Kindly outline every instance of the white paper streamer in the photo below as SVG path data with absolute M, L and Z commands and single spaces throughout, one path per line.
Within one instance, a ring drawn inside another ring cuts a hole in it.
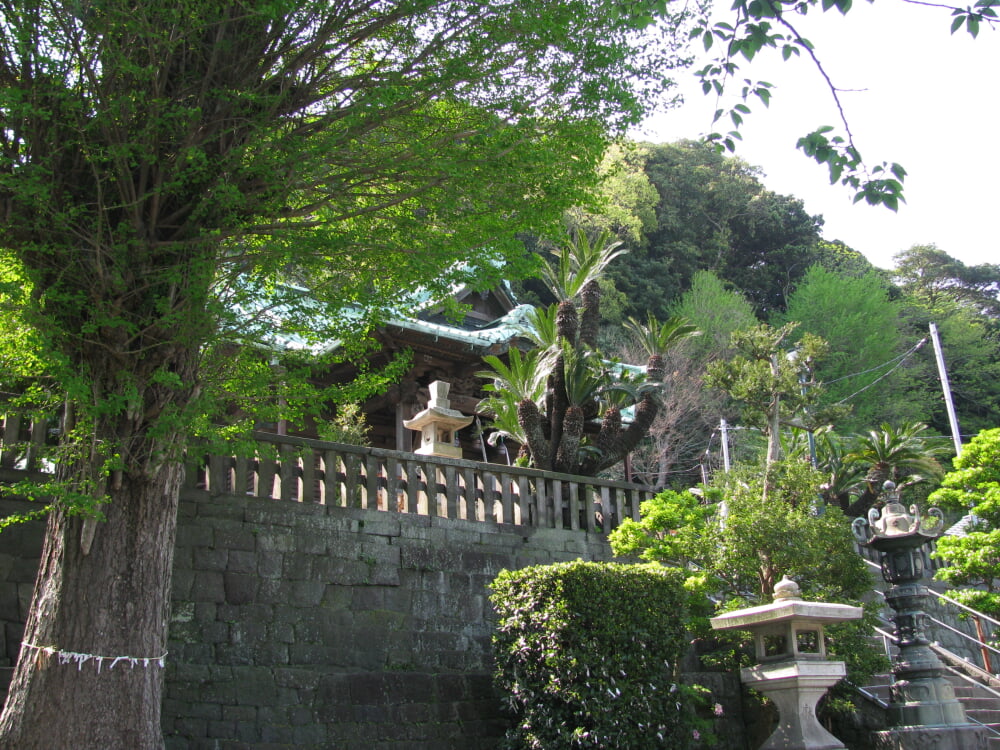
M 110 656 L 68 651 L 53 647 L 41 646 L 22 641 L 21 646 L 38 654 L 44 654 L 50 657 L 55 656 L 60 665 L 76 664 L 78 671 L 82 669 L 83 665 L 91 661 L 95 661 L 97 673 L 101 672 L 105 662 L 110 662 L 108 669 L 112 669 L 120 663 L 126 664 L 133 669 L 138 666 L 145 668 L 152 666 L 164 667 L 167 651 L 158 657 Z

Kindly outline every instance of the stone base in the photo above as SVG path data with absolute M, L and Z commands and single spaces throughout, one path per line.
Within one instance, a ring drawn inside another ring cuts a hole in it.
M 845 746 L 820 724 L 815 714 L 815 706 L 828 689 L 845 675 L 844 662 L 802 659 L 763 664 L 741 670 L 741 679 L 748 686 L 764 694 L 774 702 L 779 712 L 779 726 L 758 750 L 844 750 Z
M 987 730 L 977 725 L 967 724 L 965 725 L 909 727 L 900 727 L 873 733 L 873 750 L 987 750 Z

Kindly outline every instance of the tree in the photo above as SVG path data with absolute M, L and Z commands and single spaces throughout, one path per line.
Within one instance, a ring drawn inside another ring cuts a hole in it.
M 668 85 L 684 20 L 657 1 L 623 5 L 575 0 L 538 4 L 422 0 L 346 3 L 307 0 L 173 5 L 106 0 L 98 4 L 25 0 L 5 7 L 0 34 L 0 210 L 5 258 L 19 277 L 7 290 L 17 315 L 47 351 L 47 373 L 67 403 L 58 495 L 52 498 L 41 568 L 19 660 L 0 724 L 0 745 L 22 748 L 82 747 L 160 748 L 159 709 L 181 458 L 190 427 L 205 410 L 216 333 L 239 330 L 239 342 L 252 343 L 268 318 L 289 326 L 305 317 L 310 305 L 279 282 L 309 277 L 331 313 L 350 303 L 374 303 L 414 283 L 442 289 L 456 277 L 444 271 L 477 247 L 486 261 L 517 257 L 516 231 L 541 231 L 581 198 L 607 132 L 631 123 Z M 76 670 L 44 656 L 71 652 L 150 659 L 147 669 Z M 500 275 L 487 263 L 478 269 L 486 284 Z
M 743 407 L 743 420 L 760 428 L 767 439 L 766 463 L 770 464 L 781 458 L 781 425 L 813 430 L 828 423 L 832 413 L 816 408 L 823 391 L 813 377 L 816 360 L 827 351 L 825 341 L 807 333 L 801 337 L 793 355 L 783 347 L 797 324 L 790 323 L 776 329 L 766 324 L 734 332 L 731 341 L 739 353 L 730 360 L 713 362 L 709 365 L 705 381 L 708 386 L 723 390 Z
M 726 610 L 769 603 L 775 586 L 784 574 L 797 579 L 806 598 L 857 604 L 871 591 L 872 579 L 862 558 L 855 553 L 849 525 L 839 509 L 832 508 L 821 514 L 815 513 L 821 476 L 801 460 L 787 459 L 767 465 L 741 465 L 728 474 L 717 473 L 710 487 L 691 493 L 663 492 L 642 505 L 640 522 L 627 519 L 608 537 L 615 554 L 670 565 L 686 564 L 690 586 L 707 592 Z M 872 670 L 871 649 L 865 638 L 872 624 L 871 617 L 861 626 L 853 624 L 838 630 L 833 650 L 848 660 L 853 680 Z
M 946 535 L 938 540 L 935 556 L 947 560 L 949 564 L 938 571 L 934 576 L 953 585 L 966 587 L 951 594 L 967 605 L 996 617 L 1000 614 L 1000 511 L 1000 427 L 982 431 L 964 446 L 962 454 L 954 459 L 955 469 L 944 476 L 940 488 L 929 496 L 928 502 L 970 514 L 970 523 L 964 535 Z
M 865 436 L 856 439 L 852 447 L 843 457 L 844 464 L 855 467 L 860 466 L 866 467 L 862 484 L 858 485 L 858 494 L 849 505 L 842 504 L 842 508 L 849 517 L 863 514 L 876 502 L 886 481 L 892 481 L 901 489 L 914 484 L 936 480 L 941 477 L 943 470 L 937 458 L 948 448 L 932 445 L 923 433 L 928 427 L 921 423 L 908 423 L 897 428 L 884 423 L 879 430 L 872 430 Z
M 733 418 L 735 411 L 724 395 L 704 387 L 703 379 L 708 363 L 729 357 L 735 353 L 730 344 L 732 331 L 756 325 L 753 308 L 743 295 L 727 286 L 711 271 L 697 271 L 692 278 L 691 287 L 670 309 L 671 316 L 689 321 L 700 333 L 680 342 L 666 354 L 665 371 L 670 373 L 668 385 L 661 396 L 663 403 L 646 439 L 631 454 L 632 477 L 652 487 L 669 487 L 679 479 L 678 474 L 690 474 L 691 483 L 699 481 L 698 471 L 711 437 L 721 418 Z M 613 352 L 625 362 L 640 362 L 641 352 L 631 339 L 624 338 Z
M 761 314 L 784 307 L 784 296 L 813 262 L 812 248 L 819 239 L 820 218 L 807 215 L 800 200 L 768 192 L 760 182 L 760 171 L 738 159 L 724 157 L 705 144 L 683 141 L 673 144 L 643 145 L 645 172 L 658 193 L 655 225 L 647 234 L 647 240 L 612 269 L 610 276 L 628 298 L 627 314 L 637 318 L 648 311 L 662 319 L 678 296 L 689 288 L 695 272 L 707 269 L 742 290 Z
M 773 86 L 770 82 L 748 80 L 739 75 L 738 56 L 750 61 L 760 53 L 779 50 L 784 60 L 803 54 L 813 62 L 820 77 L 827 87 L 840 118 L 840 130 L 825 124 L 800 138 L 796 146 L 817 163 L 828 167 L 831 184 L 840 183 L 855 191 L 854 201 L 883 206 L 895 211 L 903 200 L 903 183 L 907 171 L 899 164 L 885 162 L 870 168 L 857 147 L 837 88 L 823 67 L 820 56 L 812 42 L 796 29 L 796 16 L 814 9 L 825 12 L 835 8 L 842 14 L 850 12 L 853 0 L 772 0 L 765 2 L 754 0 L 738 0 L 732 6 L 732 15 L 728 20 L 692 30 L 692 36 L 700 37 L 707 52 L 719 41 L 721 53 L 698 72 L 704 94 L 720 96 L 730 87 L 742 86 L 735 105 L 718 107 L 715 122 L 728 120 L 733 130 L 711 133 L 708 139 L 720 149 L 735 151 L 742 124 L 751 111 L 748 101 L 758 100 L 766 107 L 770 102 Z M 976 38 L 982 25 L 995 26 L 1000 22 L 994 0 L 977 0 L 976 4 L 963 7 L 933 3 L 933 7 L 950 12 L 951 33 L 963 28 Z
M 894 278 L 904 291 L 930 308 L 939 308 L 942 302 L 949 300 L 978 314 L 995 321 L 1000 320 L 1000 264 L 983 264 L 970 267 L 939 249 L 935 244 L 925 245 L 916 245 L 894 256 Z
M 904 350 L 900 332 L 898 304 L 890 300 L 888 287 L 876 273 L 859 276 L 844 276 L 817 265 L 809 269 L 789 298 L 787 311 L 776 319 L 781 322 L 797 321 L 800 329 L 826 340 L 829 350 L 822 363 L 821 376 L 825 384 L 827 402 L 849 401 L 853 412 L 841 422 L 842 429 L 855 430 L 891 419 L 897 406 L 892 394 L 900 388 L 899 377 L 885 377 L 893 372 L 888 366 L 899 363 L 896 355 Z
M 542 278 L 560 302 L 533 316 L 534 330 L 527 333 L 541 349 L 526 356 L 512 355 L 508 365 L 495 356 L 484 359 L 491 368 L 478 374 L 491 381 L 484 388 L 494 394 L 484 403 L 497 417 L 502 428 L 510 423 L 514 411 L 524 447 L 535 468 L 573 474 L 594 475 L 619 463 L 646 436 L 661 406 L 659 391 L 665 378 L 664 354 L 679 341 L 697 333 L 686 321 L 674 318 L 660 324 L 651 314 L 645 326 L 632 318 L 628 327 L 648 356 L 644 379 L 617 363 L 606 361 L 597 348 L 601 294 L 599 281 L 609 263 L 621 254 L 620 242 L 612 240 L 609 231 L 590 239 L 579 229 L 553 252 L 555 261 L 543 271 Z M 602 420 L 596 436 L 585 436 L 586 422 L 598 417 Z M 622 407 L 635 406 L 631 422 L 623 424 Z M 544 382 L 544 391 L 538 392 L 536 384 Z
M 953 400 L 960 427 L 968 435 L 1000 423 L 1000 340 L 997 333 L 983 317 L 972 310 L 946 299 L 931 308 L 906 294 L 903 299 L 903 322 L 910 339 L 927 336 L 930 322 L 936 323 L 949 378 Z M 905 398 L 921 411 L 919 417 L 943 435 L 951 431 L 941 392 L 939 376 L 929 347 L 925 347 L 925 356 L 907 364 Z

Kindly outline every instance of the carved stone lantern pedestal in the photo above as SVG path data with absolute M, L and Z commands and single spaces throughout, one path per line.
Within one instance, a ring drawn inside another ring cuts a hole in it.
M 762 746 L 760 750 L 844 750 L 844 745 L 820 724 L 815 713 L 816 704 L 829 688 L 847 674 L 843 662 L 828 660 L 823 628 L 825 624 L 858 619 L 862 616 L 861 608 L 848 605 L 803 601 L 796 583 L 785 577 L 775 586 L 774 603 L 730 612 L 711 619 L 713 630 L 734 629 L 750 631 L 754 637 L 757 666 L 741 669 L 741 681 L 774 701 L 779 711 L 779 726 Z

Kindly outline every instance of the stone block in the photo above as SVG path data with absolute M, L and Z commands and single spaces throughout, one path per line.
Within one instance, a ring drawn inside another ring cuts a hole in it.
M 353 594 L 353 590 L 351 586 L 329 584 L 326 587 L 321 605 L 324 609 L 346 609 L 351 605 Z
M 232 551 L 244 551 L 251 552 L 255 551 L 258 530 L 246 525 L 241 518 L 239 521 L 219 521 L 214 524 L 214 546 Z
M 313 567 L 313 563 L 317 556 L 297 551 L 285 553 L 282 574 L 282 580 L 289 581 L 314 580 Z
M 260 747 L 259 743 L 261 732 L 256 719 L 248 719 L 234 721 L 235 730 L 233 738 L 240 744 L 234 744 L 230 746 L 233 750 L 240 749 L 250 746 L 256 748 Z
M 257 718 L 257 708 L 253 706 L 226 705 L 222 707 L 222 716 L 224 720 L 238 722 L 255 722 Z
M 196 571 L 191 587 L 190 599 L 196 601 L 225 602 L 225 589 L 223 573 L 214 571 Z
M 222 712 L 222 706 L 215 703 L 210 703 L 203 700 L 199 700 L 192 703 L 187 709 L 187 717 L 209 721 L 221 720 Z
M 284 553 L 276 550 L 258 550 L 256 554 L 257 574 L 264 578 L 280 578 L 284 567 Z
M 445 548 L 435 548 L 423 545 L 417 546 L 412 544 L 401 547 L 398 564 L 401 568 L 430 572 L 459 569 L 462 565 L 462 552 L 457 549 Z
M 262 531 L 257 535 L 257 550 L 263 552 L 269 551 L 286 553 L 296 551 L 296 535 L 288 531 L 280 531 L 276 529 L 271 529 L 266 532 Z
M 327 559 L 317 559 L 314 579 L 320 581 L 343 586 L 370 585 L 373 580 L 372 567 L 358 559 L 328 558 Z
M 308 723 L 295 723 L 293 733 L 293 740 L 296 747 L 327 747 L 327 730 L 325 725 L 312 722 Z
M 226 666 L 232 666 L 251 665 L 255 664 L 253 645 L 240 643 L 241 644 L 218 644 L 215 648 L 215 663 Z
M 227 572 L 223 574 L 225 602 L 231 605 L 241 605 L 250 603 L 255 601 L 260 584 L 260 579 L 254 575 L 248 575 L 239 573 Z
M 16 557 L 11 566 L 8 576 L 9 580 L 13 581 L 17 583 L 33 584 L 37 575 L 39 564 L 39 558 L 34 555 L 30 557 Z
M 291 688 L 297 690 L 315 690 L 319 688 L 322 678 L 321 674 L 314 670 L 309 670 L 300 668 L 284 667 L 284 668 L 275 668 L 274 673 L 275 684 L 284 688 Z
M 277 606 L 282 606 L 288 603 L 289 595 L 289 584 L 280 578 L 260 578 L 256 596 L 256 603 Z
M 172 598 L 174 601 L 181 600 L 185 600 L 190 598 L 195 575 L 193 569 L 189 568 L 179 570 L 175 564 L 172 574 L 171 584 L 172 588 Z
M 287 603 L 293 607 L 315 607 L 319 605 L 323 599 L 327 586 L 326 582 L 306 580 L 300 581 L 293 581 L 290 590 L 290 597 Z
M 0 620 L 9 621 L 21 621 L 22 618 L 19 605 L 18 590 L 18 584 L 11 581 L 0 581 Z
M 227 571 L 233 573 L 257 574 L 258 560 L 256 553 L 251 551 L 237 550 L 229 550 Z
M 225 571 L 228 566 L 228 551 L 226 548 L 206 547 L 195 547 L 192 551 L 194 569 L 198 571 Z
M 237 680 L 236 679 L 237 692 L 236 705 L 257 707 L 259 718 L 264 719 L 264 712 L 276 704 L 278 690 L 273 677 L 273 670 L 269 667 L 254 667 L 236 670 Z
M 204 547 L 212 547 L 214 539 L 214 532 L 211 526 L 207 525 L 200 525 L 192 523 L 179 523 L 177 528 L 176 547 L 181 548 Z
M 480 543 L 484 533 L 484 529 L 446 528 L 446 544 L 450 546 L 454 546 L 475 545 Z
M 288 644 L 288 666 L 349 667 L 354 654 L 349 649 L 350 644 L 344 643 L 333 646 L 320 644 L 300 643 Z
M 244 521 L 247 506 L 245 500 L 229 495 L 213 498 L 212 502 L 199 503 L 197 513 L 200 523 L 204 523 L 206 519 L 224 519 L 240 521 Z
M 329 551 L 329 536 L 319 530 L 314 530 L 310 529 L 308 533 L 299 533 L 297 536 L 296 551 L 300 553 L 311 555 L 326 555 Z
M 197 738 L 203 738 L 207 736 L 207 720 L 192 718 L 181 716 L 174 721 L 173 728 L 176 736 L 192 739 Z
M 353 676 L 349 684 L 350 701 L 355 705 L 368 706 L 378 706 L 385 705 L 388 694 L 385 675 L 377 673 L 362 673 Z
M 426 544 L 431 547 L 439 547 L 444 545 L 447 540 L 447 530 L 439 526 L 433 526 L 420 527 L 408 524 L 401 524 L 401 539 L 400 546 L 405 548 L 411 546 L 408 542 L 421 542 Z
M 457 569 L 470 572 L 474 571 L 478 574 L 494 576 L 504 569 L 510 567 L 512 557 L 509 553 L 504 554 L 494 551 L 487 551 L 481 548 L 464 551 L 461 556 L 461 562 Z
M 370 587 L 362 586 L 353 588 L 350 607 L 353 611 L 358 612 L 383 608 L 385 605 L 385 590 L 379 587 Z
M 367 536 L 399 537 L 401 533 L 401 521 L 397 514 L 368 511 L 364 517 L 358 520 L 357 530 Z

